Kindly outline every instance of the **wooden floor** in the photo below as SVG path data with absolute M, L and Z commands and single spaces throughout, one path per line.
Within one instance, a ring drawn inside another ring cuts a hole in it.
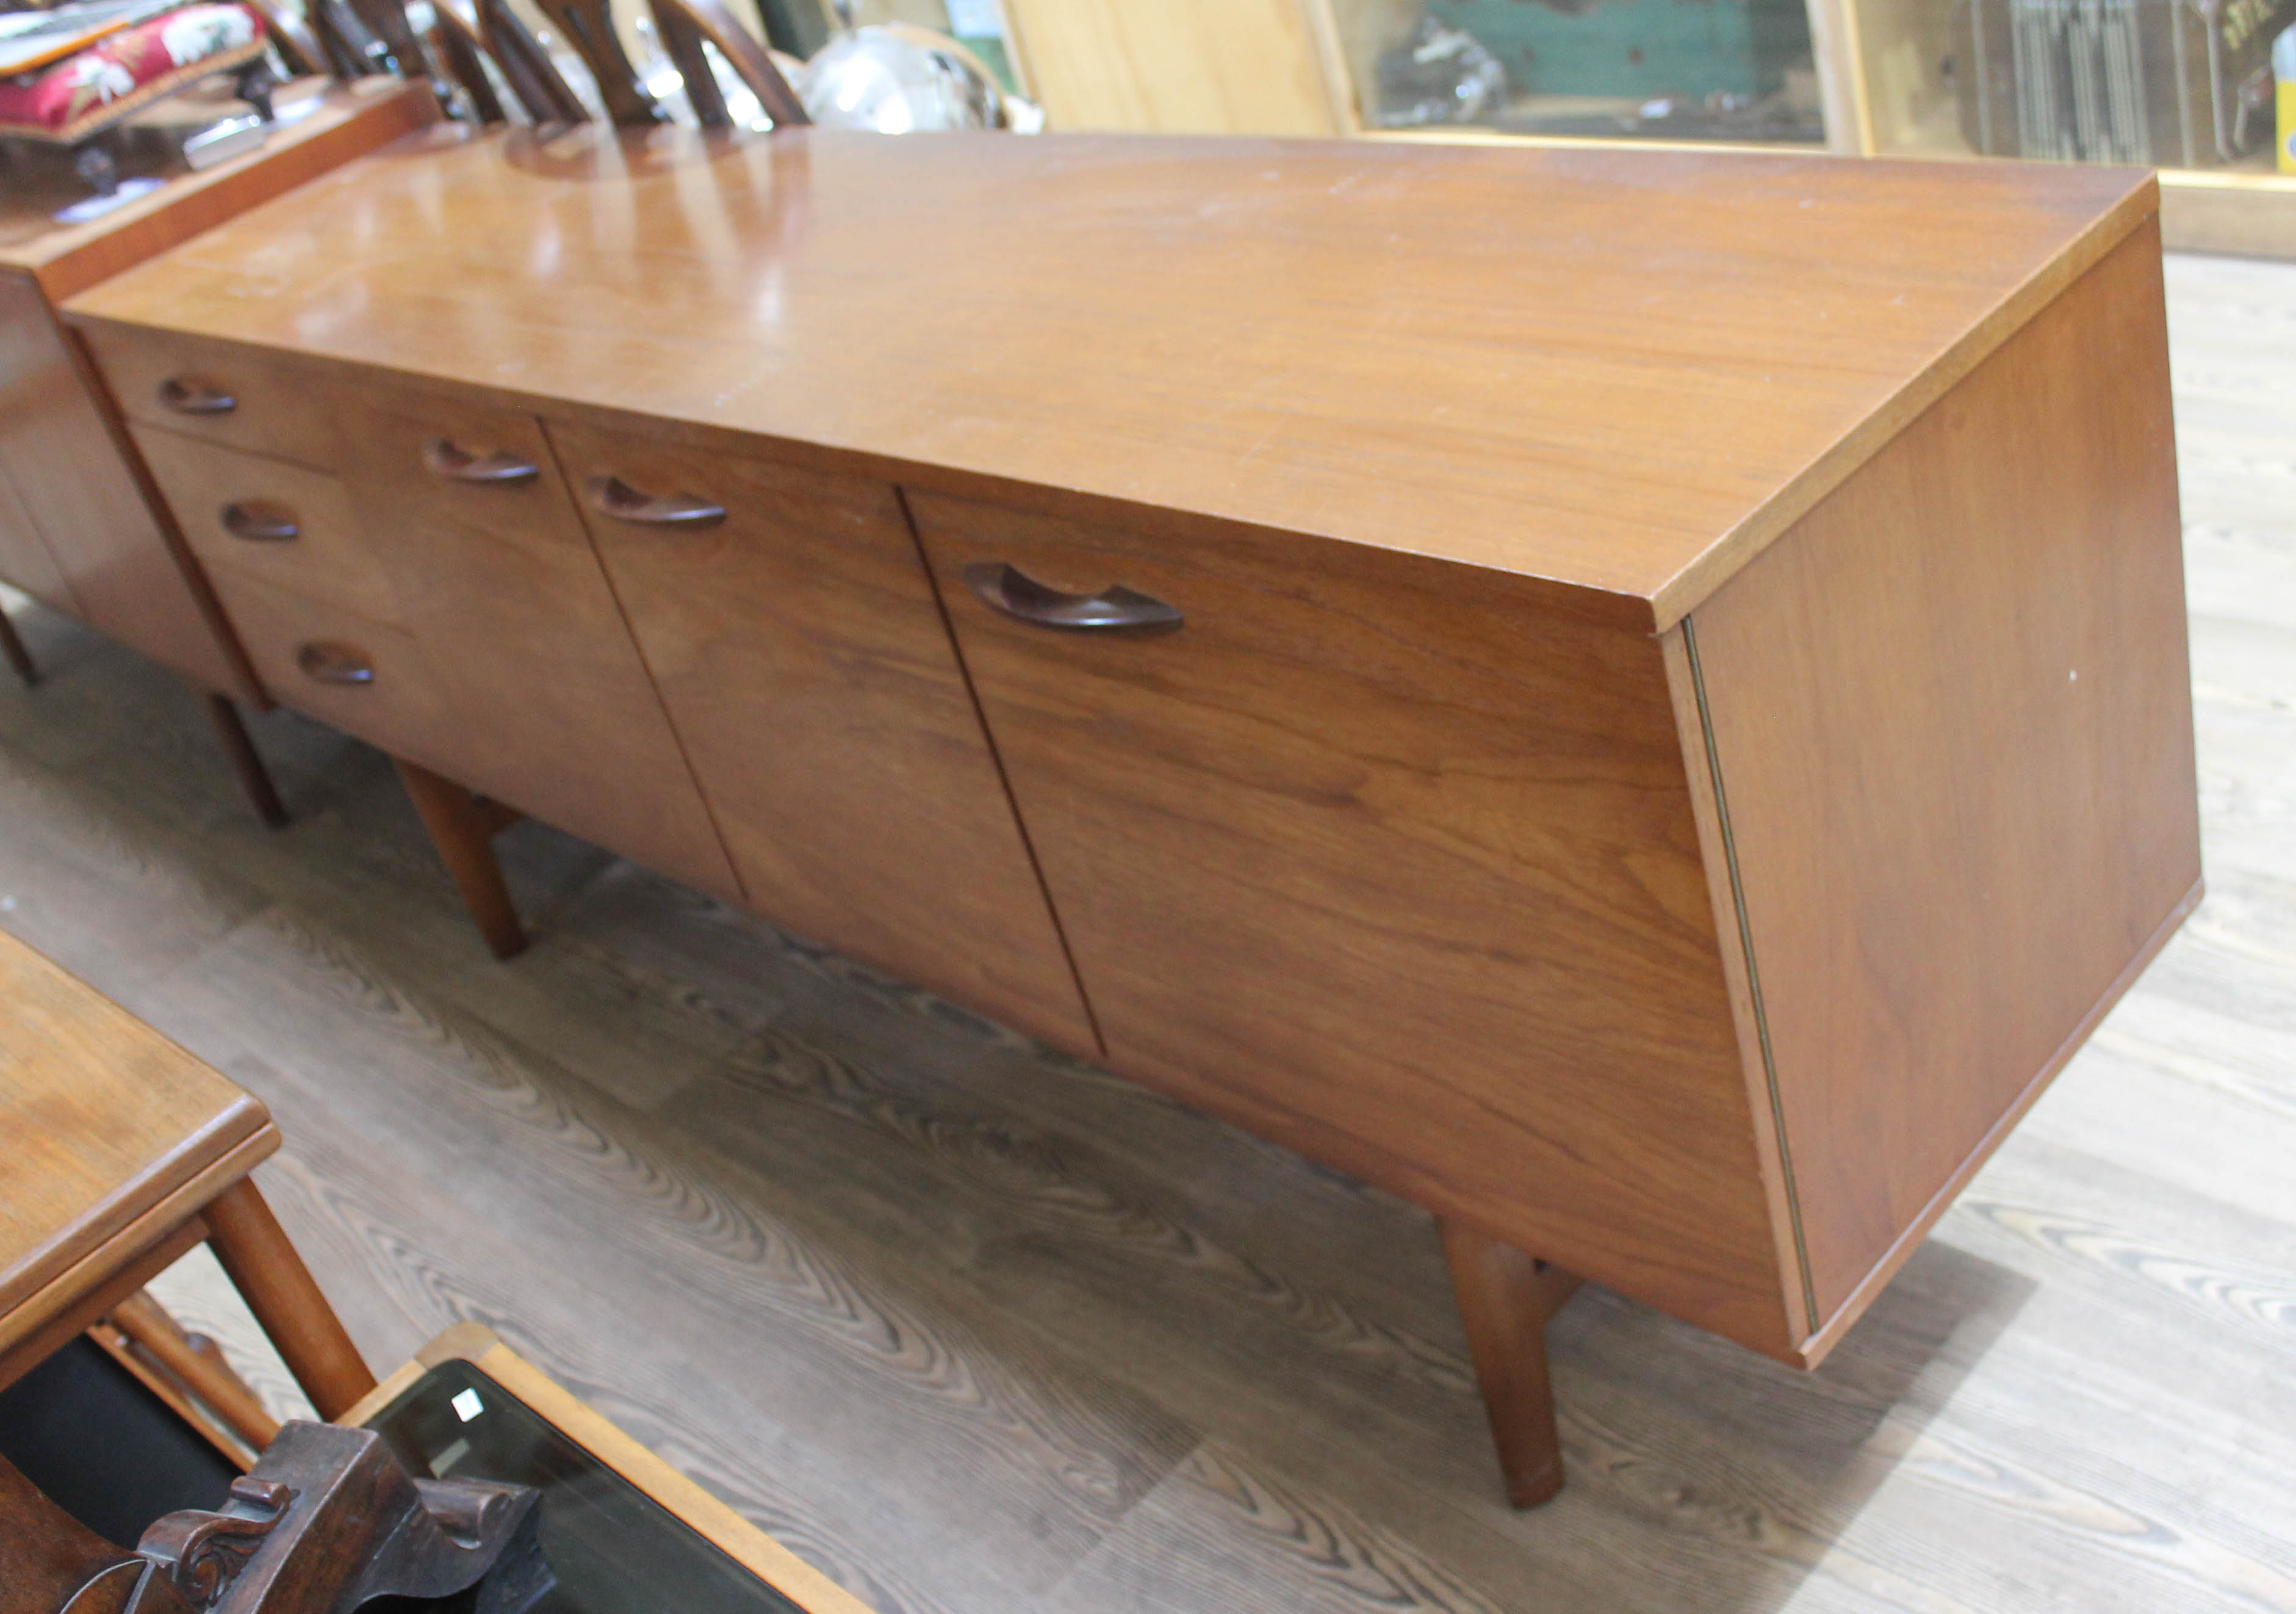
M 261 1181 L 379 1369 L 452 1320 L 477 1317 L 885 1612 L 1058 1610 L 2039 1611 L 2296 1610 L 2296 267 L 2187 258 L 2172 265 L 2210 899 L 1822 1372 L 1807 1379 L 1590 1288 L 1554 1331 L 1570 1488 L 1532 1515 L 1504 1508 L 1431 1224 L 1418 1213 L 531 825 L 504 843 L 539 943 L 511 966 L 488 961 L 379 758 L 291 717 L 261 724 L 298 821 L 277 835 L 252 823 L 185 692 L 135 660 L 34 611 L 20 619 L 53 677 L 35 694 L 0 689 L 0 920 L 259 1093 L 291 1141 Z M 169 1291 L 204 1307 L 196 1272 Z

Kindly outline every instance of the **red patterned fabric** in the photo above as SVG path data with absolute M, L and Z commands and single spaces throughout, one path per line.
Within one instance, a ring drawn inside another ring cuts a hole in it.
M 246 5 L 228 3 L 190 5 L 110 36 L 70 58 L 13 81 L 0 82 L 0 134 L 73 143 L 202 78 L 243 65 L 262 55 L 266 44 L 259 14 Z

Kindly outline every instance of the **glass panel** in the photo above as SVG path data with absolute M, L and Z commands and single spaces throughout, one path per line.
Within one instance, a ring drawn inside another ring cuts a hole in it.
M 1373 130 L 1472 125 L 1517 134 L 1820 143 L 1825 138 L 1805 0 L 1332 0 L 1333 11 L 1365 127 Z
M 629 1482 L 603 1465 L 468 1363 L 455 1360 L 433 1369 L 368 1422 L 416 1477 L 484 1479 L 532 1485 L 543 1490 L 540 1542 L 560 1585 L 534 1607 L 537 1614 L 803 1614 L 799 1606 L 767 1585 Z M 365 1613 L 381 1614 L 386 1604 L 377 1602 Z
M 2188 168 L 2273 168 L 2276 96 L 2270 59 L 2275 37 L 2296 20 L 2296 0 L 1856 0 L 1858 39 L 1874 148 L 1883 153 L 1992 156 Z

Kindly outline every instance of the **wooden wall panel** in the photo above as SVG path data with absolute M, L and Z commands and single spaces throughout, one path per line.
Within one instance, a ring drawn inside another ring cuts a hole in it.
M 1029 81 L 1054 130 L 1181 134 L 1234 134 L 1324 136 L 1344 133 L 1326 78 L 1320 21 L 1306 0 L 1004 0 L 1025 58 Z
M 1821 1323 L 1851 1314 L 1901 1258 L 2194 897 L 2200 875 L 2191 702 L 2158 232 L 2149 222 L 1690 618 L 1690 641 L 1704 686 Z

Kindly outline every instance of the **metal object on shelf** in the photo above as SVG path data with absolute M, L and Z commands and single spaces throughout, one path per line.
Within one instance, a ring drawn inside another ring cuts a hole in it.
M 1380 54 L 1376 65 L 1376 122 L 1383 127 L 1406 127 L 1474 121 L 1503 107 L 1508 88 L 1505 70 L 1496 57 L 1471 34 L 1424 14 L 1406 38 Z
M 268 138 L 268 130 L 261 117 L 250 114 L 225 119 L 184 140 L 182 151 L 186 165 L 194 171 L 205 169 L 234 158 L 261 148 Z
M 1960 12 L 1956 71 L 1964 132 L 1972 149 L 1983 154 L 2057 160 L 2207 168 L 2234 162 L 2271 137 L 2269 51 L 2276 35 L 2296 19 L 2296 0 L 1967 0 Z
M 848 29 L 807 62 L 794 86 L 814 122 L 824 127 L 865 129 L 886 133 L 974 128 L 1032 133 L 1042 127 L 1042 113 L 1034 105 L 1002 90 L 991 68 L 954 38 L 911 25 L 895 23 Z

